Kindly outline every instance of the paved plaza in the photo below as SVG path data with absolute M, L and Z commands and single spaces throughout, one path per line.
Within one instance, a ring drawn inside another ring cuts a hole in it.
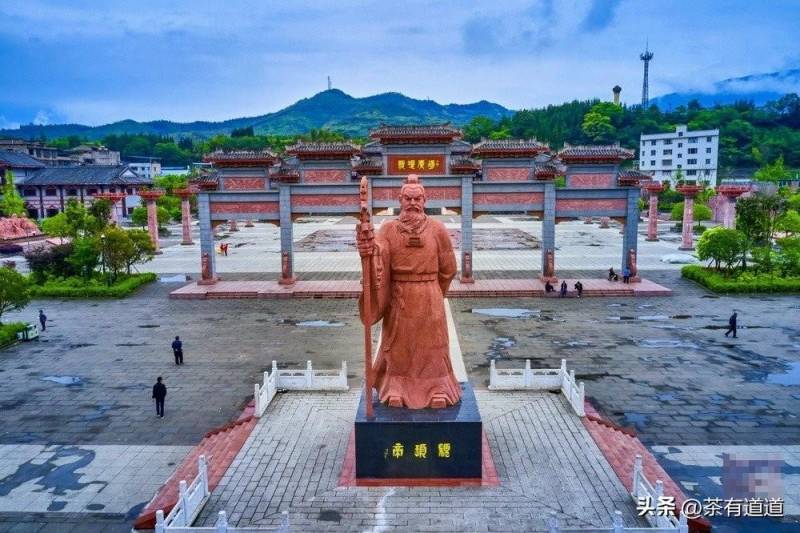
M 39 307 L 51 318 L 39 341 L 16 345 L 0 352 L 0 531 L 35 531 L 56 524 L 79 531 L 126 530 L 133 515 L 205 432 L 236 417 L 272 360 L 299 368 L 312 359 L 315 368 L 335 368 L 347 360 L 351 387 L 357 387 L 363 368 L 361 343 L 363 332 L 352 300 L 255 300 L 177 301 L 166 296 L 181 284 L 158 282 L 121 301 L 39 300 L 8 317 L 34 320 Z M 586 385 L 587 397 L 603 415 L 623 426 L 632 426 L 688 495 L 711 496 L 720 491 L 720 455 L 733 446 L 749 446 L 761 453 L 780 453 L 785 465 L 786 512 L 800 516 L 797 481 L 800 476 L 800 338 L 797 297 L 774 296 L 715 296 L 680 277 L 676 261 L 689 257 L 670 241 L 651 243 L 640 240 L 639 267 L 648 278 L 674 290 L 671 297 L 560 299 L 529 298 L 455 299 L 450 302 L 466 370 L 482 405 L 504 491 L 515 478 L 499 435 L 500 414 L 521 402 L 517 397 L 484 393 L 491 359 L 500 367 L 522 367 L 528 357 L 534 367 L 556 367 L 563 357 Z M 595 278 L 620 263 L 621 239 L 618 228 L 602 229 L 576 222 L 557 225 L 556 273 L 571 278 Z M 275 279 L 279 271 L 278 232 L 274 226 L 259 224 L 231 235 L 230 257 L 217 257 L 218 271 L 227 279 Z M 507 248 L 475 250 L 476 277 L 532 277 L 538 274 L 540 251 Z M 357 279 L 358 257 L 353 251 L 297 251 L 295 268 L 302 279 Z M 198 275 L 198 246 L 180 246 L 175 236 L 166 240 L 163 254 L 147 267 L 168 279 L 176 274 Z M 358 519 L 394 515 L 377 507 L 387 490 L 347 489 L 345 501 L 357 506 Z M 343 401 L 330 427 L 316 426 L 323 443 L 337 456 L 352 409 Z M 537 221 L 512 217 L 484 217 L 475 222 L 476 229 L 521 230 L 538 237 Z M 486 495 L 463 488 L 463 523 L 484 518 L 501 521 L 505 504 L 486 504 L 486 516 L 476 518 L 469 509 Z M 322 229 L 352 231 L 352 221 L 310 219 L 295 225 L 296 243 Z M 164 376 L 168 391 L 165 419 L 156 419 L 149 391 L 157 375 Z M 183 338 L 186 364 L 176 368 L 168 345 L 176 334 Z M 727 316 L 738 309 L 741 332 L 736 340 L 723 337 Z M 325 508 L 343 513 L 322 499 L 300 513 L 298 520 L 312 520 Z M 540 499 L 526 507 L 527 525 L 538 524 Z M 399 489 L 383 502 L 400 507 L 408 489 Z M 441 500 L 443 489 L 430 489 L 424 499 Z M 533 401 L 517 411 L 530 414 L 540 404 Z M 517 491 L 515 497 L 528 502 L 529 494 Z M 289 409 L 283 400 L 269 409 Z

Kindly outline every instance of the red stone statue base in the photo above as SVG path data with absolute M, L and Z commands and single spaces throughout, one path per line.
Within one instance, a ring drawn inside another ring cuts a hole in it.
M 288 278 L 282 277 L 278 280 L 279 285 L 289 286 L 290 285 L 294 285 L 298 279 L 294 276 Z
M 201 279 L 197 281 L 197 285 L 212 285 L 218 282 L 219 280 L 220 279 L 216 276 L 211 277 L 213 278 L 207 279 Z

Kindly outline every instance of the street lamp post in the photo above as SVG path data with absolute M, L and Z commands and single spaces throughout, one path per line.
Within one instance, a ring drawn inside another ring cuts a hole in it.
M 101 267 L 103 276 L 105 277 L 105 266 L 106 244 L 106 236 L 104 233 L 100 235 L 101 241 Z

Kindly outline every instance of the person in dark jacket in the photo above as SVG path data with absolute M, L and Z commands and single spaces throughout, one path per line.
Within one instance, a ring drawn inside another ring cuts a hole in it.
M 580 298 L 582 296 L 583 286 L 581 282 L 579 281 L 577 281 L 574 285 L 575 290 L 577 291 L 577 296 Z
M 566 297 L 567 295 L 568 287 L 565 281 L 562 281 L 561 285 L 560 286 L 560 297 Z
M 43 311 L 44 310 L 39 309 L 39 321 L 41 325 L 41 330 L 44 331 L 46 330 L 46 324 L 47 318 Z
M 733 333 L 733 338 L 737 338 L 737 312 L 734 312 L 729 319 L 729 327 L 725 334 L 726 338 L 731 333 Z
M 160 375 L 157 379 L 157 383 L 153 386 L 152 397 L 155 399 L 157 416 L 163 418 L 164 414 L 164 405 L 165 399 L 167 392 L 166 386 L 162 382 L 162 378 Z
M 549 293 L 554 292 L 554 288 L 552 284 L 551 284 L 549 280 L 547 280 L 545 284 L 545 289 L 546 293 Z
M 175 365 L 183 365 L 183 359 L 182 342 L 177 335 L 172 343 L 172 347 L 175 359 Z

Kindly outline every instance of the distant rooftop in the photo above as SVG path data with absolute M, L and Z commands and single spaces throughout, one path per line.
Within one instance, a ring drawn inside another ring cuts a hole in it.
M 46 166 L 40 161 L 24 153 L 7 150 L 0 150 L 0 166 L 6 166 L 12 168 L 42 168 Z
M 235 151 L 226 151 L 218 150 L 204 156 L 204 162 L 218 163 L 219 162 L 236 162 L 240 161 L 261 162 L 266 162 L 270 163 L 275 161 L 277 157 L 274 153 L 268 150 L 252 151 L 239 150 Z
M 290 155 L 294 155 L 300 158 L 308 158 L 309 156 L 332 157 L 339 157 L 350 158 L 351 156 L 360 152 L 360 146 L 347 142 L 305 142 L 301 141 L 293 145 L 286 147 L 286 153 Z
M 623 148 L 617 145 L 591 145 L 575 146 L 565 145 L 564 149 L 558 152 L 558 158 L 563 162 L 620 162 L 627 159 L 633 159 L 634 155 L 634 151 L 629 149 Z
M 55 167 L 43 168 L 37 171 L 26 180 L 24 185 L 44 186 L 53 185 L 108 185 L 117 184 L 121 185 L 136 184 L 151 184 L 152 180 L 141 177 L 124 165 L 114 165 L 112 166 L 89 166 Z
M 397 141 L 401 142 L 405 141 L 424 140 L 428 141 L 432 140 L 450 142 L 463 136 L 461 130 L 452 126 L 448 123 L 441 124 L 421 125 L 392 125 L 382 124 L 376 129 L 370 132 L 370 137 L 382 141 Z
M 499 157 L 520 156 L 534 157 L 539 154 L 549 151 L 549 146 L 539 142 L 535 139 L 522 140 L 483 140 L 475 145 L 472 150 L 472 154 L 481 157 Z

